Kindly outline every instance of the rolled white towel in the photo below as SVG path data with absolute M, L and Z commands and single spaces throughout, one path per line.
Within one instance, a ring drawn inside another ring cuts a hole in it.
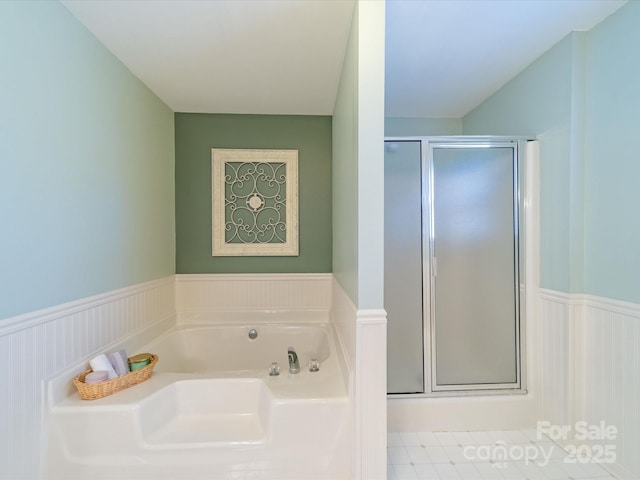
M 108 371 L 108 379 L 112 379 L 118 376 L 107 356 L 105 354 L 101 354 L 89 361 L 91 367 L 93 371 Z
M 113 352 L 108 354 L 108 358 L 118 376 L 121 376 L 129 373 L 128 360 L 125 350 L 119 350 L 121 351 Z

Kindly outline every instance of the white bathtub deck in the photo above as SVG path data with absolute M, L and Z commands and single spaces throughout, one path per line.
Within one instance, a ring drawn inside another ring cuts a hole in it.
M 203 444 L 213 444 L 254 445 L 263 444 L 266 439 L 266 433 L 258 416 L 254 414 L 241 414 L 229 415 L 225 414 L 213 415 L 204 415 L 198 414 L 186 415 L 182 414 L 172 419 L 156 431 L 146 435 L 145 439 L 150 445 Z
M 353 416 L 344 361 L 330 324 L 315 322 L 303 325 L 253 322 L 249 325 L 177 325 L 139 350 L 159 354 L 159 361 L 151 378 L 143 383 L 101 399 L 90 401 L 81 400 L 69 382 L 70 376 L 56 379 L 50 383 L 51 406 L 48 413 L 47 472 L 49 479 L 216 479 L 241 478 L 326 480 L 352 477 Z M 300 360 L 300 373 L 293 375 L 288 372 L 287 348 L 294 346 Z M 270 376 L 267 371 L 274 360 L 280 364 L 280 376 Z M 320 360 L 320 372 L 309 372 L 308 366 L 311 359 Z M 247 334 L 251 328 L 258 328 L 258 339 L 250 339 Z
M 350 477 L 350 403 L 341 378 L 323 378 L 321 372 L 313 373 L 307 371 L 296 375 L 284 373 L 277 377 L 252 378 L 248 371 L 246 378 L 177 373 L 155 372 L 148 381 L 102 399 L 86 401 L 73 394 L 52 408 L 49 417 L 48 478 L 83 479 L 144 479 L 251 478 L 274 479 L 310 479 L 345 478 Z

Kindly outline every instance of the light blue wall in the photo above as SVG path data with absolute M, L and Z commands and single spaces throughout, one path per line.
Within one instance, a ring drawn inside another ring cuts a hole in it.
M 384 126 L 385 8 L 384 2 L 366 1 L 358 5 L 359 23 L 358 102 L 358 253 L 358 309 L 382 309 L 384 305 L 384 179 Z
M 463 122 L 461 118 L 423 118 L 401 117 L 385 117 L 385 136 L 429 136 L 452 135 L 461 135 L 463 132 Z
M 636 142 L 640 137 L 640 2 L 631 1 L 588 33 L 586 128 L 585 237 L 585 293 L 640 303 L 640 152 Z
M 640 200 L 640 165 L 638 149 L 633 141 L 640 136 L 638 116 L 640 109 L 640 58 L 637 47 L 640 43 L 640 1 L 628 3 L 589 32 L 576 32 L 567 37 L 463 119 L 464 134 L 537 134 L 541 142 L 541 287 L 573 293 L 584 293 L 631 302 L 640 302 L 640 223 L 637 210 Z
M 332 223 L 333 227 L 332 248 L 332 268 L 334 276 L 355 305 L 358 301 L 358 182 L 358 21 L 357 12 L 354 12 L 335 105 L 333 113 L 332 130 Z
M 479 106 L 463 118 L 463 134 L 506 135 L 535 135 L 540 141 L 540 164 L 541 268 L 541 287 L 567 292 L 571 291 L 570 269 L 571 241 L 569 216 L 571 199 L 570 183 L 571 157 L 572 68 L 575 33 L 561 41 Z
M 358 2 L 355 6 L 333 117 L 333 160 L 332 164 L 333 198 L 333 272 L 337 280 L 358 309 L 383 309 L 384 271 L 384 199 L 382 194 L 384 186 L 384 159 L 383 154 L 384 120 L 384 2 Z
M 128 70 L 58 2 L 3 2 L 0 7 L 0 199 L 0 319 L 172 274 L 175 270 L 174 185 L 174 134 L 173 113 Z

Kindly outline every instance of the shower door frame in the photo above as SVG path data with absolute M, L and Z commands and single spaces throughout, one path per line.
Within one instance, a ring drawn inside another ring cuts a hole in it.
M 447 397 L 481 395 L 503 395 L 526 394 L 526 349 L 525 326 L 527 317 L 525 295 L 529 289 L 528 280 L 532 277 L 526 272 L 531 265 L 526 238 L 529 226 L 527 203 L 530 199 L 526 146 L 534 137 L 502 136 L 439 136 L 435 137 L 413 136 L 388 136 L 383 140 L 391 142 L 420 142 L 422 218 L 423 338 L 423 393 L 392 393 L 387 395 L 391 398 Z M 492 384 L 436 385 L 435 358 L 435 303 L 431 301 L 434 287 L 432 262 L 434 246 L 432 210 L 433 206 L 433 146 L 440 147 L 465 148 L 489 148 L 493 147 L 514 148 L 514 201 L 515 253 L 514 266 L 516 270 L 514 277 L 516 297 L 515 302 L 517 315 L 516 326 L 516 381 L 511 383 Z M 524 273 L 520 268 L 524 259 Z

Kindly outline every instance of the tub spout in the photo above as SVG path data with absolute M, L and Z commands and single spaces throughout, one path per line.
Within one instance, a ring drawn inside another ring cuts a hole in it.
M 298 357 L 293 347 L 289 347 L 288 349 L 289 371 L 291 374 L 298 374 L 300 371 L 300 367 Z

